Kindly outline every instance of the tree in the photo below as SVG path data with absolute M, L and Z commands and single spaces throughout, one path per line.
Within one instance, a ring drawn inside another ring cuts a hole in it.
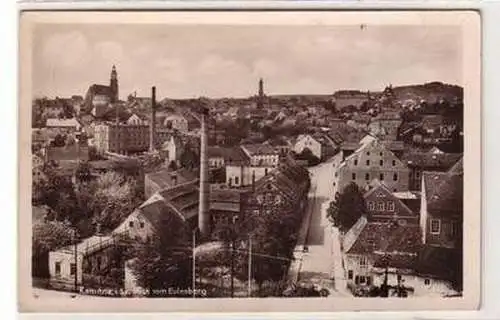
M 156 236 L 150 241 L 138 247 L 136 254 L 136 258 L 131 266 L 133 274 L 137 277 L 137 281 L 140 286 L 148 290 L 163 289 L 171 287 L 186 288 L 190 287 L 191 283 L 191 256 L 192 252 L 188 237 L 187 229 L 172 215 L 170 219 L 166 219 L 160 222 L 156 231 Z
M 79 163 L 76 170 L 75 175 L 77 182 L 82 183 L 86 183 L 90 181 L 92 177 L 90 164 L 86 161 Z
M 345 188 L 333 202 L 333 204 L 330 204 L 330 209 L 327 211 L 328 217 L 334 224 L 334 225 L 339 227 L 342 232 L 348 231 L 358 220 L 361 216 L 367 213 L 365 201 L 362 193 L 358 186 L 353 182 L 348 185 Z
M 64 147 L 66 144 L 66 137 L 65 135 L 57 134 L 54 138 L 54 139 L 51 143 L 52 146 L 55 147 Z

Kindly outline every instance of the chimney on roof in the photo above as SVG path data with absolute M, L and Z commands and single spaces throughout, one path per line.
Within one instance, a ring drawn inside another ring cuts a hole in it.
M 155 134 L 156 104 L 156 87 L 154 86 L 152 87 L 151 108 L 151 113 L 150 134 L 150 148 L 149 148 L 151 152 L 155 150 Z
M 203 108 L 201 116 L 201 136 L 200 159 L 200 177 L 199 202 L 198 227 L 202 237 L 208 236 L 210 232 L 210 224 L 209 199 L 209 188 L 208 165 L 208 156 L 207 152 L 208 136 L 208 130 L 206 121 L 208 116 L 208 109 Z

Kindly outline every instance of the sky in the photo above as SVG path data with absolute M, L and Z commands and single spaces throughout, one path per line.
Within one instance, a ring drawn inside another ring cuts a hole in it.
M 258 79 L 263 77 L 266 94 L 329 94 L 342 89 L 353 89 L 379 91 L 389 84 L 394 86 L 439 81 L 462 86 L 461 30 L 457 27 L 429 26 L 329 26 L 235 26 L 213 25 L 208 26 L 140 25 L 39 24 L 34 31 L 33 54 L 33 93 L 35 97 L 67 97 L 73 95 L 84 95 L 92 83 L 108 85 L 112 64 L 117 66 L 120 99 L 134 92 L 139 96 L 149 96 L 152 85 L 157 86 L 157 96 L 161 98 L 228 97 L 246 97 L 257 93 Z

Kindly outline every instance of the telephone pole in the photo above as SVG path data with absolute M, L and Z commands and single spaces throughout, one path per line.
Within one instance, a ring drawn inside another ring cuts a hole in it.
M 77 241 L 76 232 L 76 228 L 73 228 L 73 232 L 74 248 L 74 260 L 75 268 L 74 277 L 75 275 L 74 282 L 74 288 L 75 292 L 78 292 L 78 279 L 77 275 L 78 271 L 78 265 L 77 246 L 78 242 Z M 83 273 L 83 270 L 82 271 Z
M 251 236 L 249 236 L 249 240 L 248 257 L 248 296 L 251 297 L 252 293 L 252 240 Z
M 193 241 L 192 248 L 192 282 L 193 298 L 196 298 L 196 292 L 195 294 L 196 284 L 196 255 L 195 251 L 196 245 L 196 229 L 193 230 L 192 243 Z

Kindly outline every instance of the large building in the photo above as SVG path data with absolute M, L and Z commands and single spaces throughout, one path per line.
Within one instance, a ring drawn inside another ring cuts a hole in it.
M 91 112 L 95 108 L 99 109 L 106 108 L 111 103 L 115 103 L 119 101 L 119 93 L 118 78 L 116 68 L 113 64 L 110 76 L 110 84 L 106 85 L 94 84 L 89 87 L 86 94 L 84 102 L 84 106 L 87 112 Z
M 149 141 L 150 133 L 148 125 L 135 125 L 111 123 L 97 125 L 95 126 L 94 143 L 98 151 L 102 153 L 107 152 L 122 154 L 126 154 L 147 151 L 149 147 Z
M 359 144 L 358 148 L 341 163 L 335 174 L 334 182 L 340 193 L 349 183 L 354 182 L 362 189 L 368 189 L 371 181 L 377 179 L 382 182 L 392 192 L 407 191 L 409 187 L 409 169 L 383 142 L 376 138 L 367 135 Z

